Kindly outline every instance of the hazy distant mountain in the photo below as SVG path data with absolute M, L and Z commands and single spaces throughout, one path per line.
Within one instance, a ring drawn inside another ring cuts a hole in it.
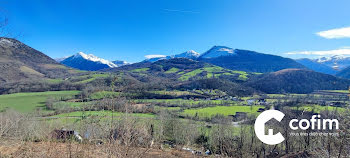
M 229 69 L 234 70 L 239 70 L 251 72 L 259 72 L 263 73 L 268 72 L 272 72 L 288 68 L 306 68 L 306 67 L 289 58 L 284 58 L 279 56 L 260 53 L 252 51 L 247 50 L 233 49 L 228 47 L 222 46 L 215 46 L 200 56 L 197 60 L 210 63 L 219 66 Z
M 114 63 L 116 66 L 117 64 L 117 68 L 118 67 L 130 64 L 131 63 L 129 63 L 125 61 L 116 60 L 111 62 Z
M 163 55 L 150 55 L 146 57 L 149 58 L 143 61 L 145 62 L 153 62 L 165 59 L 180 58 L 184 58 L 191 59 L 195 60 L 196 59 L 200 56 L 200 54 L 192 50 L 188 51 L 186 51 L 186 52 L 174 55 L 167 56 Z
M 70 67 L 82 70 L 94 71 L 109 68 L 113 68 L 118 66 L 112 62 L 109 61 L 95 56 L 93 54 L 89 54 L 89 55 L 82 52 L 80 52 L 76 54 L 67 58 L 60 62 L 63 64 Z
M 24 44 L 19 41 L 14 39 L 1 37 L 0 40 L 0 82 L 16 82 L 22 80 L 34 80 L 37 82 L 46 78 L 53 78 L 59 76 L 63 76 L 68 74 L 68 68 L 58 63 L 54 60 L 46 55 Z
M 336 76 L 343 78 L 345 78 L 350 79 L 350 66 L 347 67 L 337 73 Z
M 147 55 L 146 58 L 148 58 L 141 62 L 154 62 L 165 59 L 171 59 L 171 56 L 159 55 Z
M 324 57 L 317 59 L 313 60 L 319 63 L 321 63 L 330 67 L 331 67 L 336 70 L 341 70 L 349 66 L 350 66 L 350 57 L 348 57 L 341 55 L 335 55 L 331 57 Z
M 66 59 L 67 58 L 69 57 L 63 57 L 61 58 L 54 58 L 55 61 L 59 63 Z
M 337 71 L 331 67 L 324 64 L 311 59 L 305 58 L 301 58 L 303 59 L 298 59 L 294 60 L 301 64 L 308 68 L 317 72 L 326 73 L 324 74 L 329 74 L 333 75 L 337 73 Z
M 336 76 L 321 73 L 310 70 L 300 69 L 285 69 L 279 71 L 258 76 L 256 76 L 257 78 L 250 81 L 245 85 L 250 86 L 256 89 L 266 93 L 310 93 L 316 90 L 343 90 L 347 89 L 350 83 L 350 80 L 334 77 Z

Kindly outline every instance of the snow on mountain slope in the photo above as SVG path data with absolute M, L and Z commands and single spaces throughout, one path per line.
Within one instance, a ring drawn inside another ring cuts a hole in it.
M 85 70 L 94 71 L 107 68 L 111 68 L 118 67 L 117 65 L 112 62 L 109 61 L 95 56 L 92 54 L 86 54 L 82 52 L 80 52 L 76 54 L 67 58 L 60 62 L 61 63 L 68 66 L 82 70 Z
M 199 57 L 201 55 L 193 50 L 189 50 L 191 51 L 187 51 L 183 53 L 172 56 L 175 58 L 184 58 L 195 59 Z
M 334 68 L 332 69 L 341 70 L 349 66 L 350 66 L 350 57 L 349 57 L 342 55 L 334 55 L 336 56 L 327 57 L 323 57 L 316 59 L 313 60 L 316 62 L 321 63 L 328 66 Z
M 235 50 L 231 48 L 224 46 L 215 46 L 211 48 L 211 49 L 199 56 L 199 58 L 214 58 L 222 56 L 226 56 L 235 55 Z
M 321 63 L 331 61 L 337 61 L 342 60 L 348 58 L 342 55 L 335 55 L 331 57 L 322 57 L 315 60 L 317 62 Z
M 97 57 L 92 54 L 86 54 L 82 52 L 80 52 L 76 54 L 75 53 L 74 58 L 83 58 L 90 61 L 97 62 L 99 63 L 108 65 L 111 68 L 116 67 L 118 66 L 113 63 L 107 60 Z
M 144 57 L 148 59 L 157 58 L 164 58 L 168 56 L 165 55 L 147 55 Z
M 329 74 L 333 75 L 337 73 L 337 71 L 335 69 L 324 64 L 319 62 L 317 62 L 314 60 L 306 58 L 301 58 L 303 59 L 296 59 L 295 61 L 303 65 L 308 68 L 317 72 L 326 73 L 324 74 Z
M 200 55 L 200 54 L 192 50 L 179 54 L 167 56 L 165 55 L 148 55 L 144 56 L 148 59 L 144 60 L 144 62 L 154 62 L 160 60 L 166 59 L 179 58 L 184 58 L 193 59 L 193 60 L 198 58 Z
M 163 55 L 149 55 L 145 56 L 147 59 L 143 61 L 148 62 L 154 62 L 159 60 L 177 58 L 186 58 L 195 60 L 199 58 L 214 58 L 218 57 L 223 56 L 235 55 L 235 50 L 231 48 L 224 46 L 214 46 L 209 50 L 201 55 L 201 54 L 194 51 L 195 50 L 190 50 L 179 54 L 167 56 Z
M 145 57 L 146 59 L 142 62 L 155 62 L 159 60 L 168 59 L 172 58 L 170 56 L 162 55 L 146 55 Z

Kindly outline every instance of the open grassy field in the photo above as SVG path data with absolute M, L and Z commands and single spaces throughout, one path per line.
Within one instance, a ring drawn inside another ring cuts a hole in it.
M 42 92 L 24 93 L 20 93 L 4 95 L 0 95 L 0 109 L 1 111 L 7 109 L 13 109 L 20 112 L 27 113 L 34 112 L 36 109 L 40 109 L 44 110 L 45 102 L 48 97 L 72 97 L 70 96 L 76 95 L 80 93 L 79 91 L 50 91 L 48 92 Z
M 192 77 L 197 76 L 195 75 L 199 74 L 203 72 L 206 72 L 207 74 L 206 78 L 219 77 L 222 75 L 226 75 L 228 76 L 233 75 L 237 75 L 238 73 L 238 80 L 242 80 L 244 81 L 248 79 L 248 73 L 243 71 L 238 71 L 228 70 L 221 67 L 216 66 L 212 66 L 210 67 L 206 67 L 198 69 L 191 71 L 180 75 L 183 75 L 178 79 L 182 81 L 183 81 L 187 80 Z
M 201 73 L 205 70 L 201 69 L 197 69 L 192 71 L 191 71 L 182 75 L 179 79 L 180 81 L 184 81 L 189 80 L 189 78 L 196 76 L 196 75 Z
M 350 91 L 348 90 L 323 90 L 326 92 L 330 92 L 343 93 L 348 93 L 346 94 L 350 93 Z
M 72 109 L 74 109 L 78 110 L 83 109 L 84 106 L 87 106 L 93 104 L 93 102 L 77 102 L 61 101 L 57 101 L 59 102 L 54 102 L 52 106 L 52 108 L 54 108 L 56 110 Z
M 149 68 L 137 68 L 139 69 L 134 69 L 130 71 L 132 72 L 145 72 L 149 70 Z
M 179 69 L 177 68 L 172 68 L 168 70 L 164 73 L 168 74 L 171 73 L 175 73 L 179 71 Z
M 51 116 L 54 117 L 81 117 L 85 116 L 87 117 L 91 116 L 106 117 L 112 116 L 113 113 L 113 116 L 120 116 L 124 114 L 120 112 L 104 111 L 77 111 L 75 112 L 65 113 L 57 115 Z M 136 117 L 147 117 L 152 118 L 156 116 L 152 114 L 136 113 L 129 113 L 129 115 Z
M 77 82 L 75 82 L 79 84 L 83 83 L 87 83 L 92 81 L 98 78 L 108 77 L 110 75 L 108 74 L 94 74 L 90 75 L 80 76 L 80 78 L 88 77 L 87 78 L 87 79 Z
M 195 95 L 195 93 L 186 91 L 172 90 L 174 91 L 149 91 L 152 93 L 162 95 L 169 95 L 174 96 L 189 95 Z
M 246 112 L 246 113 L 255 115 L 259 113 L 257 112 L 259 108 L 265 108 L 262 106 L 218 106 L 214 107 L 201 108 L 191 109 L 187 109 L 181 114 L 185 116 L 190 116 L 192 117 L 196 115 L 201 118 L 209 118 L 217 114 L 224 115 L 224 116 L 231 115 L 235 115 L 237 111 L 238 112 Z
M 292 109 L 296 109 L 300 110 L 311 111 L 309 112 L 313 111 L 317 113 L 320 113 L 322 111 L 333 111 L 337 110 L 339 112 L 345 112 L 346 110 L 346 108 L 340 107 L 327 106 L 315 105 L 304 105 L 298 108 L 299 107 L 292 107 Z
M 162 103 L 176 105 L 180 106 L 187 105 L 197 105 L 201 104 L 206 105 L 234 105 L 238 103 L 236 101 L 224 100 L 194 100 L 176 99 L 137 99 L 133 101 L 136 103 Z
M 101 91 L 93 93 L 90 97 L 90 99 L 96 100 L 106 98 L 113 98 L 119 96 L 120 94 L 119 92 L 105 91 Z
M 61 82 L 64 80 L 62 79 L 59 78 L 55 79 L 47 79 L 47 82 L 50 83 L 56 84 Z
M 182 109 L 179 107 L 168 107 L 154 106 L 154 110 L 157 111 L 165 110 L 172 111 L 177 111 Z
M 232 74 L 233 73 L 239 74 L 239 78 L 237 79 L 242 80 L 244 81 L 248 79 L 248 73 L 244 71 L 232 71 L 231 69 Z

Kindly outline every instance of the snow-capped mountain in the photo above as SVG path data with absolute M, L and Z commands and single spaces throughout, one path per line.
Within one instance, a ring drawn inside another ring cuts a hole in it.
M 142 62 L 155 62 L 159 60 L 168 59 L 172 58 L 170 56 L 160 55 L 146 55 L 145 57 L 147 58 Z
M 200 61 L 209 63 L 229 69 L 234 70 L 239 70 L 251 72 L 261 72 L 261 73 L 278 71 L 284 69 L 293 68 L 304 69 L 304 66 L 291 59 L 278 56 L 274 55 L 265 54 L 247 50 L 235 49 L 223 46 L 214 46 L 209 50 L 201 55 L 197 60 Z
M 186 52 L 174 55 L 167 56 L 163 55 L 149 55 L 145 56 L 147 59 L 143 61 L 145 62 L 154 62 L 160 60 L 166 59 L 179 58 L 186 58 L 195 60 L 196 59 L 200 56 L 200 54 L 192 50 L 188 51 L 186 51 Z
M 320 63 L 322 63 L 330 61 L 338 61 L 348 58 L 346 56 L 342 55 L 333 55 L 335 56 L 327 57 L 322 57 L 315 60 L 316 61 Z
M 316 62 L 318 61 L 310 59 L 306 58 L 303 58 L 301 59 L 296 59 L 295 61 L 314 71 L 323 73 L 327 74 L 334 75 L 338 72 L 337 71 L 331 67 L 330 67 L 326 65 L 321 62 Z M 319 59 L 322 60 L 323 62 L 323 59 Z
M 183 53 L 172 56 L 175 58 L 184 58 L 195 59 L 199 57 L 201 55 L 193 50 L 189 50 L 191 51 L 187 51 Z
M 313 60 L 319 63 L 321 63 L 327 66 L 331 67 L 336 70 L 341 70 L 349 66 L 350 66 L 350 57 L 349 57 L 342 55 L 333 55 L 335 56 L 327 57 L 323 57 L 316 59 Z
M 119 67 L 122 66 L 130 64 L 131 63 L 129 63 L 125 61 L 116 60 L 111 62 L 113 63 Z
M 109 61 L 95 56 L 92 54 L 86 54 L 82 52 L 80 52 L 76 54 L 67 58 L 60 62 L 61 63 L 67 66 L 75 68 L 82 70 L 94 71 L 103 69 L 107 68 L 111 68 L 118 67 L 117 65 L 112 62 Z
M 214 58 L 222 56 L 228 56 L 235 55 L 235 50 L 231 48 L 224 46 L 215 46 L 211 48 L 211 49 L 199 56 L 199 58 Z

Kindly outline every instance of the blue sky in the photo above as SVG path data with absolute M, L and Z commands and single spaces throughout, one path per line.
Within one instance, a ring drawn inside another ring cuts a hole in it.
M 350 37 L 349 32 L 350 22 L 349 1 L 313 0 L 210 0 L 117 0 L 113 1 L 65 0 L 0 0 L 0 11 L 9 18 L 9 27 L 13 35 L 20 35 L 18 39 L 54 58 L 71 55 L 80 51 L 91 54 L 110 60 L 125 60 L 131 62 L 143 61 L 145 55 L 154 54 L 170 55 L 192 50 L 202 53 L 216 45 L 223 45 L 235 48 L 252 50 L 264 53 L 280 55 L 293 58 L 323 56 L 339 54 L 350 54 Z M 318 33 L 330 30 L 331 32 Z

